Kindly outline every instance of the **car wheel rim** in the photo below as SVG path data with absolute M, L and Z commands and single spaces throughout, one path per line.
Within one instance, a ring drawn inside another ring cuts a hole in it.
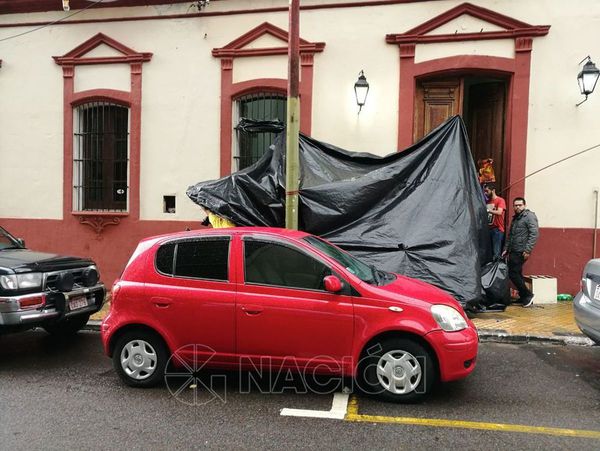
M 155 372 L 157 364 L 157 355 L 155 350 L 148 342 L 141 340 L 132 340 L 125 345 L 121 352 L 121 365 L 124 372 L 131 378 L 135 380 L 143 380 L 148 378 Z
M 388 352 L 381 356 L 377 364 L 377 377 L 380 384 L 386 390 L 394 394 L 407 394 L 415 390 L 421 381 L 422 375 L 422 369 L 419 360 L 411 354 L 405 351 L 399 350 Z

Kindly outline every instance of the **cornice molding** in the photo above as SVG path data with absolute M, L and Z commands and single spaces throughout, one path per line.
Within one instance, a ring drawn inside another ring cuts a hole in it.
M 150 61 L 152 57 L 152 53 L 144 52 L 138 52 L 128 47 L 116 40 L 102 33 L 98 33 L 62 56 L 52 56 L 57 65 L 66 66 L 86 65 L 95 64 L 110 64 L 123 63 L 132 64 Z M 85 55 L 100 45 L 106 45 L 111 48 L 122 54 L 122 56 L 98 57 L 90 57 L 86 58 Z
M 548 35 L 550 25 L 531 25 L 508 16 L 503 15 L 494 11 L 467 3 L 463 3 L 403 33 L 386 35 L 386 42 L 390 44 L 423 43 L 434 43 L 460 41 L 529 38 Z M 462 33 L 433 35 L 427 34 L 445 24 L 465 14 L 506 29 L 502 31 L 497 31 L 474 33 Z
M 288 32 L 268 22 L 265 22 L 261 24 L 235 39 L 223 47 L 212 49 L 212 56 L 219 58 L 226 58 L 260 56 L 277 55 L 283 55 L 288 53 L 288 48 L 287 44 L 288 38 Z M 252 48 L 243 48 L 264 35 L 270 35 L 282 41 L 282 47 Z M 300 38 L 300 55 L 312 54 L 323 51 L 325 44 L 324 42 L 310 42 L 304 39 Z

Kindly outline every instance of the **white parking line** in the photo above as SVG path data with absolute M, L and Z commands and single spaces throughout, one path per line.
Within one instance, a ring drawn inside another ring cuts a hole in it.
M 315 418 L 340 419 L 344 419 L 347 412 L 349 394 L 343 393 L 334 393 L 332 404 L 332 408 L 328 411 L 324 411 L 304 409 L 295 409 L 285 408 L 281 410 L 281 415 L 285 416 L 306 417 Z

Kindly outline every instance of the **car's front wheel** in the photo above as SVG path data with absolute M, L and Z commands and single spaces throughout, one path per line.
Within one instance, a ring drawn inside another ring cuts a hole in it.
M 430 394 L 436 378 L 435 362 L 428 350 L 417 341 L 405 338 L 388 338 L 375 343 L 368 348 L 363 356 L 359 370 L 359 386 L 366 393 L 387 401 L 407 403 L 420 401 Z
M 113 352 L 113 365 L 120 378 L 128 385 L 134 387 L 149 387 L 157 385 L 164 378 L 164 373 L 168 358 L 167 348 L 161 338 L 154 334 L 144 331 L 132 331 L 126 333 L 118 339 Z

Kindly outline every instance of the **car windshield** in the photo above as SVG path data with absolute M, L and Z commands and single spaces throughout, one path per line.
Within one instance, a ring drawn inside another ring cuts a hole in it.
M 21 244 L 5 230 L 0 226 L 0 251 L 6 249 L 18 249 L 22 248 Z
M 323 252 L 343 266 L 350 272 L 365 282 L 372 284 L 379 285 L 380 272 L 375 268 L 364 263 L 356 258 L 327 242 L 319 238 L 312 236 L 308 236 L 302 239 Z

